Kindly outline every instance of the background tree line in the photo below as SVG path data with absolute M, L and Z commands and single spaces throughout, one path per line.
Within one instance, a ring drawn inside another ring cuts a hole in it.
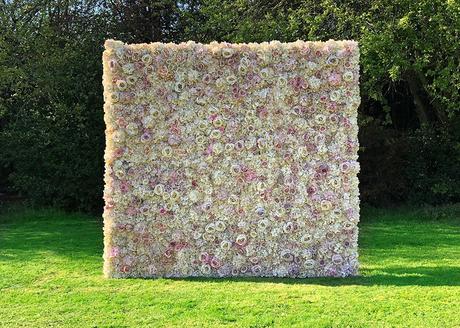
M 440 204 L 460 201 L 460 6 L 457 0 L 335 0 L 187 0 L 181 1 L 115 0 L 0 0 L 0 190 L 18 193 L 36 203 L 90 211 L 102 211 L 104 133 L 101 60 L 104 39 L 113 38 L 128 42 L 177 42 L 189 40 L 206 43 L 212 41 L 246 42 L 345 39 L 359 40 L 361 55 L 360 158 L 361 165 L 360 186 L 363 201 L 376 205 L 386 205 L 404 202 Z

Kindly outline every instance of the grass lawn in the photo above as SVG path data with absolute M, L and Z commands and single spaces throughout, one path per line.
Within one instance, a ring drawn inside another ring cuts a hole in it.
M 398 209 L 392 210 L 363 210 L 360 226 L 360 246 L 361 276 L 343 279 L 168 279 L 140 279 L 110 280 L 102 278 L 102 224 L 99 218 L 48 210 L 20 210 L 4 212 L 0 217 L 0 327 L 170 327 L 175 326 L 188 327 L 388 327 L 460 327 L 460 209 L 455 207 L 440 214 L 436 211 Z

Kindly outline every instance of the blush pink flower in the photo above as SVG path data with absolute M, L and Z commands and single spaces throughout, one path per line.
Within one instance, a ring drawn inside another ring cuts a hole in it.
M 129 192 L 130 188 L 130 187 L 129 183 L 125 180 L 124 180 L 120 182 L 120 190 L 122 193 L 126 193 Z
M 330 74 L 328 78 L 328 80 L 329 84 L 333 86 L 337 86 L 341 81 L 341 76 L 338 74 L 334 72 L 335 73 Z
M 109 257 L 112 258 L 119 257 L 117 256 L 121 253 L 120 252 L 119 248 L 115 246 L 111 248 L 109 253 Z
M 151 138 L 151 134 L 148 132 L 144 132 L 141 136 L 141 140 L 142 142 L 146 142 L 150 140 Z

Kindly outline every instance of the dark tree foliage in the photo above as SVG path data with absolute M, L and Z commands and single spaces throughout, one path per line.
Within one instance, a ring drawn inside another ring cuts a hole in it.
M 101 112 L 102 104 L 102 89 L 100 79 L 102 69 L 100 61 L 101 45 L 106 35 L 102 33 L 106 20 L 103 14 L 98 12 L 96 3 L 76 2 L 71 4 L 63 2 L 27 2 L 13 3 L 2 7 L 1 19 L 0 60 L 0 92 L 3 96 L 0 102 L 2 129 L 0 134 L 1 164 L 7 175 L 7 182 L 10 188 L 39 203 L 56 205 L 76 209 L 91 210 L 101 206 L 102 188 L 104 128 Z
M 16 192 L 36 203 L 89 211 L 102 211 L 104 133 L 101 58 L 105 38 L 113 38 L 128 42 L 177 42 L 191 39 L 200 42 L 219 41 L 242 42 L 279 40 L 284 41 L 305 40 L 354 39 L 359 41 L 361 52 L 361 81 L 360 132 L 361 192 L 363 200 L 379 205 L 405 201 L 436 203 L 460 201 L 460 177 L 457 169 L 460 165 L 460 124 L 459 120 L 460 96 L 460 6 L 456 0 L 389 1 L 325 0 L 180 0 L 0 0 L 0 191 Z
M 258 42 L 276 39 L 282 41 L 344 39 L 353 39 L 359 41 L 361 56 L 361 88 L 362 102 L 359 110 L 360 118 L 360 159 L 362 170 L 360 175 L 362 200 L 379 205 L 407 201 L 437 203 L 459 201 L 460 177 L 448 168 L 460 167 L 460 158 L 458 152 L 460 145 L 458 116 L 460 107 L 460 3 L 454 0 L 386 0 L 382 1 L 364 0 L 293 0 L 250 0 L 245 1 L 217 0 L 202 0 L 199 19 L 190 24 L 185 31 L 189 37 L 197 36 L 204 41 Z
M 167 0 L 160 1 L 142 0 L 108 0 L 108 6 L 117 22 L 118 36 L 127 42 L 150 42 L 154 41 L 171 42 L 177 40 L 180 36 L 179 13 L 179 9 L 175 1 Z

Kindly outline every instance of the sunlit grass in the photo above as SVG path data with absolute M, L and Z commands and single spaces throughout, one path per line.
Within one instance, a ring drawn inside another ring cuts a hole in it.
M 363 210 L 360 226 L 360 248 L 361 276 L 347 279 L 162 279 L 152 280 L 144 279 L 109 280 L 102 278 L 102 224 L 99 218 L 50 210 L 20 210 L 16 209 L 0 215 L 0 327 L 141 327 L 145 326 L 216 327 L 220 326 L 257 327 L 285 326 L 322 327 L 460 327 L 460 219 L 458 210 L 447 211 L 439 216 L 436 211 L 408 210 Z

